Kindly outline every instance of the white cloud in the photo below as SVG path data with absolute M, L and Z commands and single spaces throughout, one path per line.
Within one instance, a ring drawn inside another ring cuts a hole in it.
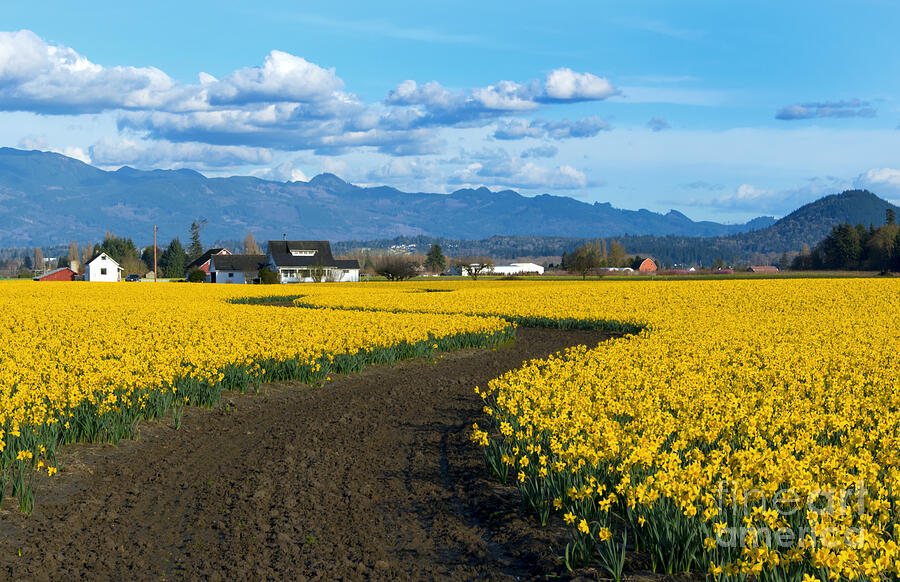
M 343 81 L 336 76 L 334 69 L 325 69 L 300 57 L 281 51 L 273 50 L 266 58 L 262 67 L 251 67 L 237 70 L 220 81 L 213 82 L 210 75 L 200 79 L 208 87 L 210 103 L 214 105 L 223 104 L 243 104 L 259 102 L 282 102 L 286 101 L 307 102 L 321 101 L 330 98 L 334 92 L 343 87 Z
M 91 157 L 82 147 L 74 146 L 55 147 L 48 145 L 47 140 L 41 136 L 25 136 L 18 141 L 17 147 L 21 149 L 30 150 L 37 150 L 58 153 L 78 160 L 88 164 L 92 163 Z
M 421 180 L 429 178 L 435 172 L 435 166 L 433 162 L 427 162 L 419 159 L 397 158 L 392 158 L 385 164 L 367 173 L 367 178 L 371 181 L 378 181 L 391 183 L 395 182 L 399 179 L 408 179 Z
M 618 92 L 606 78 L 602 78 L 589 73 L 578 73 L 567 68 L 555 70 L 548 74 L 545 80 L 544 97 L 548 99 L 569 101 L 584 100 L 602 100 L 617 94 Z
M 587 177 L 583 172 L 569 165 L 550 167 L 543 166 L 530 161 L 524 161 L 512 157 L 504 149 L 491 149 L 473 153 L 462 152 L 459 158 L 450 161 L 457 163 L 464 163 L 465 167 L 452 173 L 448 178 L 449 183 L 470 186 L 486 185 L 535 190 L 544 188 L 561 189 L 581 189 L 588 185 Z
M 300 168 L 294 166 L 294 162 L 287 161 L 258 174 L 258 177 L 269 180 L 283 182 L 307 182 L 310 180 Z
M 549 121 L 541 119 L 537 119 L 530 122 L 519 118 L 504 120 L 497 123 L 497 127 L 493 134 L 494 138 L 502 140 L 517 140 L 527 138 L 547 137 L 553 139 L 583 138 L 595 136 L 602 131 L 608 131 L 612 128 L 608 122 L 596 116 L 573 120 L 566 119 Z
M 218 168 L 239 165 L 255 165 L 271 163 L 272 155 L 268 150 L 241 146 L 218 146 L 195 142 L 175 143 L 165 141 L 104 138 L 90 147 L 90 153 L 94 163 L 103 167 L 135 166 L 142 169 L 191 167 L 196 168 Z
M 881 196 L 893 199 L 900 198 L 900 170 L 891 168 L 884 167 L 870 169 L 858 176 L 854 183 L 856 187 L 868 189 Z
M 97 112 L 109 109 L 132 109 L 163 108 L 184 96 L 173 81 L 164 72 L 152 67 L 104 67 L 96 64 L 66 46 L 48 44 L 31 31 L 23 30 L 15 32 L 0 32 L 0 108 L 11 111 L 22 110 L 54 114 Z

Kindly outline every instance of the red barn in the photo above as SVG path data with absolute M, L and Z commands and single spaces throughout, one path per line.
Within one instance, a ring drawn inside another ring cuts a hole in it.
M 652 259 L 647 258 L 643 260 L 638 269 L 639 273 L 654 273 L 657 271 L 657 267 Z
M 210 261 L 213 256 L 220 255 L 231 255 L 232 253 L 228 250 L 224 248 L 214 248 L 207 251 L 198 258 L 186 266 L 185 273 L 186 278 L 193 269 L 201 269 L 206 275 L 206 282 L 211 282 L 210 271 Z
M 77 273 L 68 267 L 63 267 L 48 272 L 40 276 L 34 278 L 35 281 L 74 281 Z

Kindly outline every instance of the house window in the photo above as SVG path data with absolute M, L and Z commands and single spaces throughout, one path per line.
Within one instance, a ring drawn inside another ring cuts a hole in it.
M 100 269 L 101 275 L 106 275 L 107 273 L 107 268 L 104 267 Z
M 343 272 L 343 274 L 349 274 L 349 270 L 348 269 L 344 269 Z
M 228 274 L 228 278 L 233 278 L 234 274 L 233 272 L 229 272 Z
M 290 252 L 292 256 L 314 256 L 316 252 L 315 250 L 291 250 Z

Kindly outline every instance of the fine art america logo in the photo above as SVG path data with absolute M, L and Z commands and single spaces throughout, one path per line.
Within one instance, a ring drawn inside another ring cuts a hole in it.
M 722 548 L 765 547 L 772 549 L 807 548 L 859 548 L 865 544 L 865 529 L 859 526 L 861 516 L 865 515 L 869 493 L 863 481 L 859 480 L 854 487 L 845 489 L 815 488 L 804 496 L 792 488 L 780 489 L 773 495 L 757 489 L 743 490 L 726 482 L 720 482 L 718 490 L 718 505 L 720 520 L 714 526 L 715 539 L 713 544 Z

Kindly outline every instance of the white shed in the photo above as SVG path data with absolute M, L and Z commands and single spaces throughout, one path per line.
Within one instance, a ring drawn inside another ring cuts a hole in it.
M 209 260 L 209 279 L 212 283 L 227 284 L 246 284 L 258 282 L 260 270 L 266 267 L 266 255 L 242 255 L 220 254 L 211 256 Z
M 98 282 L 117 282 L 121 280 L 121 276 L 123 269 L 119 264 L 104 252 L 102 252 L 95 256 L 86 264 L 85 277 L 85 281 Z

